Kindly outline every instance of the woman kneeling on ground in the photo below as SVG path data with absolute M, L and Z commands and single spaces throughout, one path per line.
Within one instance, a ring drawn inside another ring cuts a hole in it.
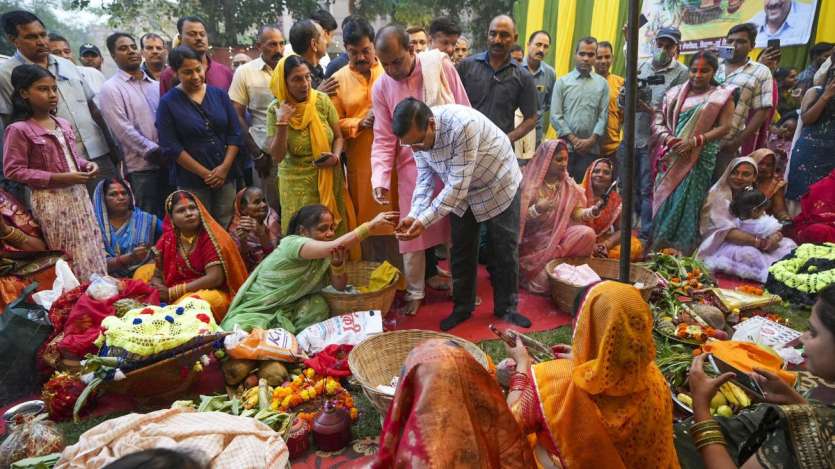
M 598 207 L 586 208 L 586 198 L 581 187 L 568 175 L 568 151 L 564 140 L 551 140 L 541 144 L 532 160 L 526 165 L 521 186 L 521 218 L 519 251 L 520 285 L 533 293 L 546 293 L 548 286 L 548 278 L 544 267 L 554 258 L 591 256 L 596 236 L 594 230 L 584 224 L 598 214 Z
M 519 341 L 508 353 L 516 362 L 516 371 L 511 378 L 510 391 L 505 401 L 499 387 L 489 373 L 464 350 L 440 341 L 428 342 L 416 348 L 407 359 L 394 400 L 384 423 L 375 468 L 418 466 L 421 461 L 425 467 L 538 467 L 532 461 L 526 435 L 536 434 L 533 456 L 542 468 L 678 468 L 672 429 L 672 403 L 668 385 L 655 363 L 655 345 L 652 333 L 652 314 L 635 287 L 612 281 L 600 282 L 588 290 L 575 326 L 573 351 L 560 358 L 534 365 L 525 347 Z
M 586 225 L 594 229 L 597 238 L 594 251 L 596 257 L 620 258 L 620 226 L 622 206 L 622 200 L 614 185 L 615 168 L 611 159 L 601 158 L 594 161 L 588 168 L 581 184 L 585 193 L 588 208 L 598 208 L 600 212 L 597 216 L 586 221 Z M 643 245 L 634 234 L 631 238 L 631 253 L 630 257 L 633 261 L 640 259 L 643 255 Z
M 763 391 L 764 403 L 757 404 L 730 418 L 712 417 L 710 413 L 710 402 L 721 384 L 733 379 L 733 373 L 726 373 L 713 379 L 704 372 L 704 354 L 694 359 L 688 379 L 693 396 L 694 424 L 686 431 L 687 424 L 678 425 L 676 443 L 682 467 L 689 468 L 723 469 L 740 467 L 751 469 L 786 467 L 807 469 L 835 467 L 835 444 L 831 438 L 835 433 L 835 409 L 832 405 L 808 400 L 780 378 L 768 371 L 755 369 L 751 376 Z M 835 313 L 835 286 L 830 285 L 820 293 L 810 318 L 809 330 L 801 336 L 808 372 L 827 383 L 835 383 Z
M 334 239 L 337 228 L 333 215 L 325 206 L 316 204 L 303 207 L 289 221 L 287 234 L 272 253 L 264 259 L 248 278 L 234 299 L 221 326 L 224 330 L 232 330 L 236 325 L 248 331 L 255 327 L 266 329 L 280 326 L 294 334 L 329 317 L 329 307 L 319 292 L 331 283 L 337 290 L 343 290 L 347 284 L 345 264 L 348 249 L 359 244 L 370 235 L 394 226 L 398 217 L 398 212 L 385 212 L 338 238 Z
M 225 316 L 231 298 L 235 295 L 247 276 L 247 270 L 234 243 L 227 233 L 210 215 L 199 199 L 187 191 L 176 191 L 167 198 L 164 208 L 166 213 L 162 236 L 153 249 L 156 259 L 156 266 L 140 267 L 134 277 L 146 281 L 159 290 L 161 303 L 176 303 L 187 296 L 194 296 L 210 303 L 217 323 Z

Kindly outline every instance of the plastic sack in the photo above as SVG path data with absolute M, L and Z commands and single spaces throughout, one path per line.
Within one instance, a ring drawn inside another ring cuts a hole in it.
M 556 278 L 561 281 L 577 287 L 584 287 L 601 281 L 601 279 L 597 273 L 586 264 L 576 266 L 565 263 L 557 265 L 553 272 L 553 273 Z
M 119 294 L 119 282 L 114 278 L 107 276 L 101 276 L 95 273 L 90 276 L 91 283 L 85 293 L 96 300 L 103 301 L 107 300 Z
M 332 344 L 341 344 L 356 345 L 372 335 L 383 332 L 382 313 L 378 310 L 351 313 L 335 317 L 310 326 L 296 336 L 303 350 L 309 354 L 317 353 Z
M 32 299 L 36 304 L 41 305 L 44 309 L 49 310 L 54 302 L 64 293 L 78 287 L 80 284 L 70 268 L 68 263 L 60 258 L 55 265 L 56 278 L 54 282 L 51 290 L 44 290 L 33 294 Z
M 11 464 L 25 458 L 40 456 L 63 451 L 65 447 L 64 437 L 54 422 L 46 420 L 47 414 L 40 414 L 36 416 L 29 414 L 23 414 L 15 417 L 10 434 L 0 446 L 0 469 L 9 468 Z
M 237 359 L 262 360 L 275 360 L 292 363 L 301 361 L 307 358 L 295 336 L 286 330 L 279 328 L 265 330 L 258 328 L 253 328 L 249 334 L 236 326 L 233 333 L 225 337 L 224 345 L 230 357 Z

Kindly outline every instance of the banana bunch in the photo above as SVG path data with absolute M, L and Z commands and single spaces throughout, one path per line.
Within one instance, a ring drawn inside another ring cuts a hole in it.
M 726 382 L 720 386 L 719 390 L 710 401 L 710 414 L 716 416 L 731 417 L 737 412 L 751 405 L 751 401 L 747 394 L 738 386 L 731 382 Z M 679 393 L 676 397 L 681 403 L 692 409 L 693 405 L 693 401 L 690 395 L 683 393 Z
M 248 389 L 242 394 L 241 399 L 243 403 L 243 407 L 246 409 L 253 409 L 258 407 L 259 403 L 259 390 L 257 386 L 255 386 Z

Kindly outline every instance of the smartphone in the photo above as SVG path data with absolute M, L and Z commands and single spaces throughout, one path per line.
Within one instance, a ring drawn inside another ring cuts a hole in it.
M 734 373 L 735 377 L 731 380 L 736 384 L 743 388 L 750 393 L 762 400 L 763 398 L 763 392 L 758 383 L 751 378 L 748 374 L 738 369 L 716 357 L 711 354 L 708 354 L 708 361 L 717 373 L 722 374 L 729 372 Z
M 770 49 L 778 49 L 778 51 L 781 47 L 781 42 L 779 38 L 774 38 L 776 39 L 769 39 L 767 43 L 767 48 Z
M 316 165 L 320 165 L 326 162 L 330 157 L 329 155 L 325 155 L 315 160 L 314 163 Z
M 638 23 L 638 27 L 639 29 L 649 22 L 647 18 L 642 12 L 639 17 Z
M 731 46 L 718 46 L 718 54 L 719 58 L 726 60 L 732 59 L 734 55 L 735 48 Z

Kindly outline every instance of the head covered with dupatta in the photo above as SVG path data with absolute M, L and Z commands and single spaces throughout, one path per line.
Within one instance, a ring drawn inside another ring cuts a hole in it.
M 588 289 L 579 313 L 574 334 L 572 359 L 558 359 L 534 365 L 532 369 L 539 398 L 548 429 L 567 467 L 633 468 L 637 467 L 678 468 L 679 464 L 673 443 L 672 410 L 669 387 L 655 363 L 655 345 L 652 334 L 652 315 L 648 306 L 634 286 L 612 281 L 603 281 Z
M 152 246 L 158 225 L 158 218 L 154 215 L 138 209 L 135 204 L 135 197 L 129 184 L 124 179 L 102 179 L 96 186 L 93 196 L 93 206 L 99 227 L 104 239 L 105 248 L 108 256 L 113 257 L 127 253 L 122 250 L 122 246 Z M 128 195 L 131 214 L 125 226 L 121 229 L 117 230 L 113 228 L 110 222 L 106 201 L 106 192 L 112 184 L 119 184 L 124 187 Z
M 323 121 L 316 107 L 318 99 L 329 99 L 326 95 L 311 87 L 308 93 L 307 100 L 299 103 L 288 90 L 286 76 L 287 61 L 293 57 L 293 61 L 300 60 L 306 65 L 300 57 L 296 55 L 287 55 L 280 59 L 272 76 L 270 84 L 270 88 L 276 98 L 278 104 L 285 101 L 295 105 L 294 112 L 289 121 L 289 126 L 295 130 L 309 129 L 311 148 L 311 154 L 314 160 L 319 158 L 319 154 L 331 152 L 331 144 L 326 129 L 328 123 Z M 334 225 L 339 225 L 343 219 L 338 207 L 335 192 L 334 176 L 335 177 L 334 167 L 318 168 L 317 184 L 321 204 L 326 206 L 334 216 Z M 353 229 L 356 225 L 352 202 L 343 183 L 343 199 L 346 205 L 347 229 Z
M 739 166 L 746 163 L 752 166 L 756 176 L 758 169 L 757 162 L 750 156 L 734 158 L 728 165 L 720 178 L 711 188 L 701 210 L 699 227 L 703 240 L 698 249 L 698 255 L 703 256 L 711 255 L 721 246 L 728 232 L 737 227 L 736 218 L 730 211 L 730 204 L 733 199 L 733 190 L 730 183 L 730 177 L 733 171 Z
M 503 395 L 495 380 L 482 365 L 475 360 L 466 349 L 448 340 L 436 339 L 423 342 L 410 352 L 403 367 L 396 395 L 383 425 L 379 450 L 372 467 L 378 469 L 397 467 L 481 467 L 524 468 L 535 467 L 530 447 L 506 403 Z
M 616 189 L 609 193 L 607 202 L 601 211 L 599 216 L 590 220 L 587 224 L 592 227 L 598 236 L 606 231 L 616 223 L 620 218 L 622 207 L 622 201 L 620 196 Z M 584 177 L 581 184 L 588 204 L 591 204 L 595 197 L 592 181 L 592 174 L 596 167 L 601 164 L 608 164 L 612 170 L 612 180 L 615 181 L 615 166 L 611 159 L 607 158 L 600 158 L 593 161 L 586 170 Z
M 246 279 L 248 274 L 246 267 L 234 242 L 227 232 L 217 223 L 199 199 L 191 193 L 183 190 L 177 190 L 169 195 L 165 200 L 164 207 L 166 213 L 163 224 L 163 234 L 158 244 L 161 248 L 166 263 L 163 274 L 166 282 L 169 287 L 168 273 L 173 272 L 176 267 L 178 232 L 172 221 L 171 215 L 175 206 L 179 201 L 186 200 L 194 202 L 199 210 L 201 227 L 207 234 L 221 262 L 224 272 L 228 296 L 233 297 Z

